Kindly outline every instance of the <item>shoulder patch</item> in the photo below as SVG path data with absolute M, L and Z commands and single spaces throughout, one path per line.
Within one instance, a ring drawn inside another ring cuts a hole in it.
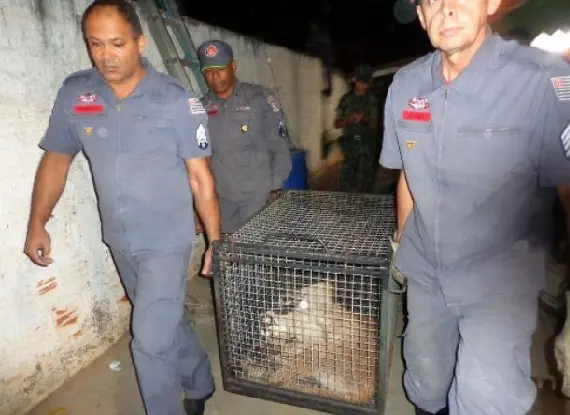
M 279 106 L 278 106 L 277 102 L 272 94 L 267 94 L 267 98 L 266 96 L 267 101 L 271 108 L 273 112 L 279 112 L 280 110 Z
M 209 143 L 208 142 L 207 134 L 206 129 L 202 123 L 200 123 L 196 130 L 196 134 L 195 134 L 198 147 L 203 150 L 207 148 Z
M 566 76 L 562 76 L 550 78 L 557 97 L 561 101 L 570 101 L 570 75 Z
M 205 109 L 200 100 L 201 99 L 195 98 L 189 98 L 188 101 L 189 108 L 190 114 L 195 115 L 204 114 L 206 113 Z
M 568 159 L 570 159 L 570 122 L 569 124 L 564 131 L 561 136 L 561 139 L 565 154 Z

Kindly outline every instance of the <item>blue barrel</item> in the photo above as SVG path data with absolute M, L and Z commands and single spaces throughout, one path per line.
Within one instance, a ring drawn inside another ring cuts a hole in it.
M 292 169 L 289 176 L 282 186 L 283 189 L 305 190 L 308 189 L 308 176 L 306 164 L 306 151 L 299 149 L 292 149 L 291 152 L 292 165 Z

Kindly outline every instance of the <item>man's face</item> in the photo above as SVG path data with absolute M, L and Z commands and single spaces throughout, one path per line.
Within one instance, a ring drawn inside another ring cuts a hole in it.
M 141 57 L 146 41 L 143 35 L 136 39 L 131 26 L 117 11 L 114 7 L 106 6 L 96 8 L 88 18 L 85 25 L 85 34 L 89 51 L 95 65 L 102 75 L 104 79 L 110 83 L 119 84 L 129 80 L 141 67 Z
M 218 95 L 223 95 L 230 90 L 233 86 L 235 79 L 235 73 L 237 66 L 235 61 L 231 61 L 233 62 L 227 66 L 223 68 L 209 68 L 204 70 L 203 74 L 207 84 L 210 89 L 214 91 Z
M 360 80 L 356 80 L 354 85 L 356 92 L 362 94 L 367 92 L 369 85 L 368 83 Z
M 419 19 L 422 26 L 427 32 L 433 46 L 448 54 L 459 52 L 470 47 L 486 29 L 488 16 L 494 14 L 499 6 L 501 0 L 421 0 L 417 10 Z

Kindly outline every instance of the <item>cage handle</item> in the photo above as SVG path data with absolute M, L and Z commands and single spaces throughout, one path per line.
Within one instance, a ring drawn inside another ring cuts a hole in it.
M 317 243 L 322 246 L 326 253 L 328 251 L 327 246 L 319 239 L 315 237 L 310 236 L 284 232 L 278 233 L 271 233 L 267 234 L 263 240 L 263 242 L 268 242 L 268 239 L 272 237 L 275 238 L 282 237 L 296 239 L 307 242 L 313 242 Z

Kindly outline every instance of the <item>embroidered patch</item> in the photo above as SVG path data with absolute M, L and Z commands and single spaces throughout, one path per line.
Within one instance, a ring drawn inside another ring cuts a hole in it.
M 217 47 L 214 45 L 210 45 L 206 47 L 205 52 L 205 56 L 209 58 L 215 57 L 217 55 L 218 51 Z
M 81 95 L 78 97 L 78 101 L 84 104 L 91 104 L 97 101 L 97 96 L 94 94 L 90 92 L 86 92 L 85 94 Z
M 409 99 L 408 105 L 409 107 L 415 110 L 425 110 L 430 108 L 430 105 L 428 99 L 423 97 L 415 97 L 410 100 Z
M 188 101 L 190 112 L 193 115 L 205 114 L 206 112 L 202 104 L 198 98 L 189 98 Z
M 402 119 L 407 121 L 426 122 L 430 122 L 431 120 L 431 113 L 428 111 L 405 110 L 404 110 L 402 114 Z
M 564 131 L 561 136 L 561 139 L 562 143 L 565 153 L 566 157 L 570 159 L 570 124 L 569 124 Z
M 276 101 L 272 95 L 268 95 L 267 97 L 267 101 L 271 108 L 273 112 L 278 112 L 280 111 L 279 106 L 278 106 Z
M 555 90 L 556 95 L 559 101 L 570 101 L 570 76 L 563 76 L 559 77 L 551 78 L 551 81 Z
M 279 121 L 278 132 L 280 137 L 284 139 L 285 138 L 288 136 L 287 130 L 285 125 L 283 121 Z
M 203 124 L 201 124 L 197 127 L 196 134 L 196 141 L 199 148 L 203 150 L 207 148 L 208 146 L 208 142 L 206 129 Z
M 75 105 L 73 109 L 73 113 L 77 115 L 94 115 L 101 114 L 105 111 L 103 105 L 99 104 L 77 104 L 79 105 Z

